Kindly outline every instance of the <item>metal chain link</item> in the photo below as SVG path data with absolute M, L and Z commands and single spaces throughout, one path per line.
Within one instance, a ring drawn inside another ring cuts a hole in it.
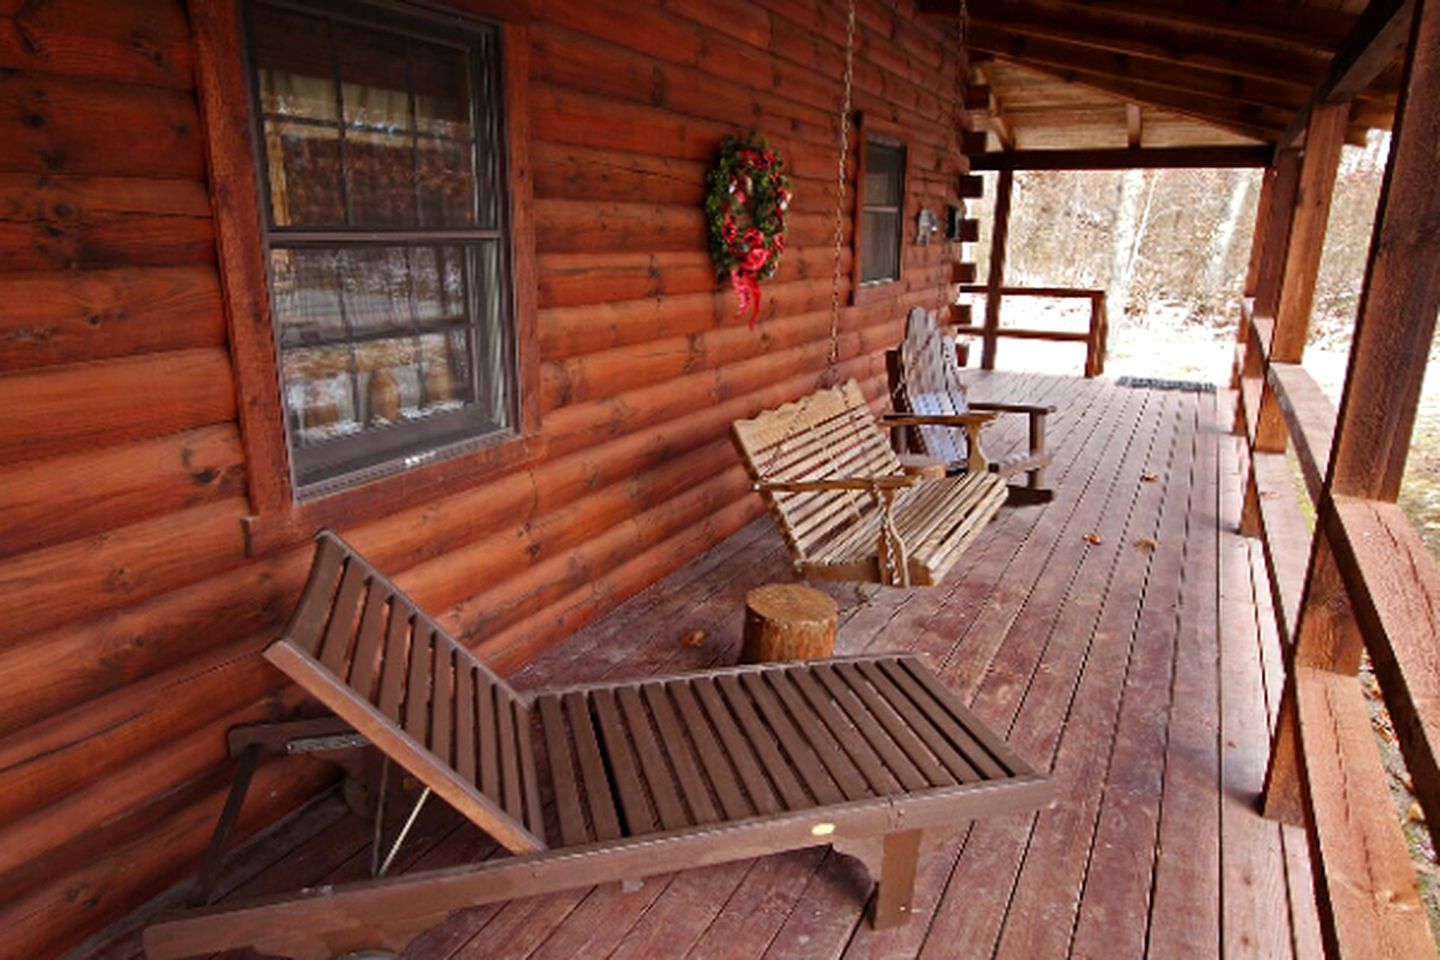
M 842 101 L 840 113 L 840 145 L 837 169 L 837 194 L 834 218 L 834 240 L 830 342 L 826 374 L 832 377 L 839 358 L 839 340 L 841 261 L 843 249 L 843 213 L 847 197 L 850 120 L 853 98 L 854 46 L 856 24 L 855 0 L 848 0 L 847 9 L 845 60 Z
M 943 96 L 941 121 L 946 124 L 946 139 L 950 141 L 957 156 L 961 152 L 960 125 L 964 102 L 965 68 L 968 64 L 968 52 L 966 46 L 968 27 L 968 9 L 966 0 L 958 0 L 954 77 L 948 122 L 945 116 Z M 951 277 L 943 277 L 937 287 L 937 323 L 942 325 L 948 322 L 947 310 L 956 300 Z M 951 239 L 945 236 L 942 240 L 948 258 L 951 253 Z M 945 56 L 942 42 L 942 70 Z M 947 259 L 946 264 L 954 262 Z

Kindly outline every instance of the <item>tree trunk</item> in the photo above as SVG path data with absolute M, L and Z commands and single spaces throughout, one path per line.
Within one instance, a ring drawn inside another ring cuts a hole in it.
M 1107 290 L 1107 301 L 1113 316 L 1122 313 L 1127 307 L 1140 231 L 1141 200 L 1145 185 L 1145 171 L 1138 169 L 1128 169 L 1120 176 L 1113 234 L 1110 279 Z
M 1231 188 L 1223 216 L 1212 234 L 1206 268 L 1204 289 L 1198 292 L 1206 301 L 1219 294 L 1227 279 L 1226 272 L 1238 223 L 1246 206 L 1254 176 L 1250 171 L 1235 170 L 1231 175 Z

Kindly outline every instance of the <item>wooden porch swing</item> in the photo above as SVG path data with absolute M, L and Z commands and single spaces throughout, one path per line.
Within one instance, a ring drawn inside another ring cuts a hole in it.
M 997 412 L 967 412 L 945 416 L 943 426 L 965 428 L 971 437 L 969 470 L 964 475 L 927 479 L 906 472 L 854 379 L 836 387 L 841 264 L 851 108 L 853 99 L 854 22 L 853 3 L 846 43 L 835 204 L 830 349 L 821 384 L 831 384 L 800 400 L 732 424 L 732 436 L 751 479 L 781 531 L 798 573 L 804 578 L 870 582 L 902 587 L 938 584 L 972 540 L 1007 500 L 1007 487 L 999 473 L 990 471 L 979 452 L 978 432 Z M 962 0 L 957 20 L 962 47 L 967 16 Z M 912 412 L 904 424 L 932 422 Z

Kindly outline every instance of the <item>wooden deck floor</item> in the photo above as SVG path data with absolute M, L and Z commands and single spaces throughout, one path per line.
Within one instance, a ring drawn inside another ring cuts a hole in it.
M 408 955 L 419 958 L 886 957 L 964 958 L 1315 957 L 1321 952 L 1304 835 L 1254 814 L 1280 682 L 1277 642 L 1256 550 L 1235 533 L 1240 489 L 1225 397 L 1032 375 L 993 375 L 972 389 L 975 399 L 1033 398 L 1060 405 L 1051 430 L 1057 498 L 1045 507 L 1005 508 L 939 588 L 910 590 L 834 585 L 842 613 L 838 651 L 915 650 L 1032 764 L 1053 771 L 1061 800 L 1041 814 L 987 819 L 935 838 L 923 852 L 913 919 L 903 928 L 877 935 L 862 919 L 869 884 L 859 864 L 823 848 L 652 878 L 632 893 L 610 885 L 466 910 L 412 943 Z M 778 536 L 764 518 L 574 636 L 514 678 L 522 688 L 730 663 L 737 654 L 743 594 L 755 584 L 791 578 Z M 362 878 L 369 864 L 368 827 L 331 796 L 235 855 L 221 884 L 227 898 Z M 425 813 L 400 858 L 411 869 L 452 865 L 494 853 L 494 844 L 439 805 Z M 82 955 L 109 958 L 138 956 L 137 938 L 122 931 Z M 684 646 L 681 636 L 703 629 L 703 646 Z M 999 445 L 1021 442 L 1017 424 Z

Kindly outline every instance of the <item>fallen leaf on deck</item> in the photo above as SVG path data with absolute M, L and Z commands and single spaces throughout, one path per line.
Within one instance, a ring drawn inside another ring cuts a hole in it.
M 699 647 L 703 646 L 705 639 L 705 631 L 700 629 L 696 629 L 685 634 L 681 639 L 681 644 L 687 647 Z
M 1425 814 L 1419 804 L 1417 802 L 1411 803 L 1406 811 L 1405 818 L 1408 822 L 1413 822 L 1417 823 L 1424 822 L 1425 818 Z
M 1157 482 L 1158 478 L 1157 474 L 1151 473 L 1143 473 L 1140 479 L 1144 482 L 1150 483 Z
M 1153 551 L 1158 547 L 1157 541 L 1151 538 L 1140 538 L 1135 541 L 1134 545 L 1136 548 Z
M 1096 533 L 1091 532 L 1084 535 L 1083 539 L 1087 542 L 1093 545 L 1098 545 L 1103 542 L 1103 538 Z

